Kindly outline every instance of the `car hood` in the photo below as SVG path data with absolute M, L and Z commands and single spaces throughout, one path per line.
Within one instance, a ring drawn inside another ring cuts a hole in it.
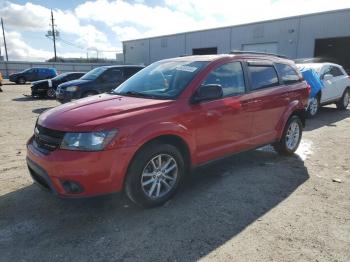
M 38 117 L 38 124 L 47 128 L 57 130 L 69 132 L 84 132 L 111 129 L 115 128 L 115 122 L 133 116 L 143 114 L 149 111 L 163 109 L 174 102 L 171 100 L 160 100 L 131 97 L 108 94 L 103 94 L 81 99 L 65 104 L 59 106 L 44 112 Z
M 42 80 L 40 80 L 32 82 L 32 85 L 36 85 L 41 84 L 49 81 L 46 79 Z
M 87 80 L 75 79 L 77 80 L 73 80 L 60 84 L 60 88 L 65 88 L 69 86 L 80 86 L 84 84 L 92 82 L 90 81 L 92 80 Z

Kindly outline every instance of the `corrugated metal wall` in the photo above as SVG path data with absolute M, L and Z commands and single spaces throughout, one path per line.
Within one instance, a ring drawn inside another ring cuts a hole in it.
M 133 40 L 123 42 L 125 59 L 125 63 L 138 64 L 144 64 L 146 65 L 161 59 L 180 56 L 186 54 L 192 54 L 192 48 L 218 47 L 218 53 L 227 53 L 235 49 L 242 50 L 244 45 L 271 43 L 277 43 L 278 53 L 286 55 L 291 58 L 298 58 L 313 57 L 314 51 L 315 39 L 346 36 L 350 36 L 350 9 L 332 11 L 324 13 L 307 15 L 296 17 L 229 27 L 165 36 L 156 37 L 147 39 Z

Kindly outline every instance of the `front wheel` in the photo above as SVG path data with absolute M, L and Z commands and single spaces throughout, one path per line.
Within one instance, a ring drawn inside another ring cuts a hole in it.
M 309 105 L 307 109 L 307 114 L 308 118 L 311 118 L 315 116 L 318 112 L 320 106 L 320 102 L 318 97 L 314 97 L 310 99 Z
M 99 94 L 93 91 L 88 91 L 86 92 L 82 95 L 83 98 L 93 96 L 97 94 Z
M 283 132 L 283 134 L 279 142 L 276 142 L 273 146 L 274 148 L 279 154 L 284 155 L 293 155 L 294 153 L 297 149 L 300 143 L 302 136 L 302 124 L 301 120 L 298 116 L 294 115 L 288 121 Z
M 338 102 L 337 104 L 337 108 L 340 110 L 346 110 L 349 104 L 350 100 L 350 91 L 349 91 L 350 89 L 349 88 L 345 90 L 342 97 Z
M 49 88 L 46 93 L 47 97 L 51 99 L 55 98 L 56 97 L 55 92 L 56 91 L 52 88 Z
M 171 198 L 175 193 L 183 178 L 185 170 L 183 157 L 177 148 L 173 145 L 156 143 L 152 143 L 143 148 L 134 158 L 129 168 L 125 184 L 125 190 L 128 197 L 137 204 L 143 207 L 155 207 L 163 204 Z

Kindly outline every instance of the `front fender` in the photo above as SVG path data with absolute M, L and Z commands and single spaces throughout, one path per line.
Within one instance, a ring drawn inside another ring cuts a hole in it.
M 194 151 L 195 145 L 195 140 L 193 135 L 188 128 L 184 125 L 180 123 L 174 122 L 161 122 L 159 123 L 150 123 L 135 130 L 129 129 L 128 134 L 124 141 L 125 141 L 124 146 L 128 146 L 132 147 L 136 146 L 137 150 L 141 148 L 143 145 L 152 140 L 162 136 L 175 136 L 183 140 L 186 144 L 192 157 Z

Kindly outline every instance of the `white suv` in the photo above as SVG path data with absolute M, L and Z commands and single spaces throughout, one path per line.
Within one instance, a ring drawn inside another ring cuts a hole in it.
M 324 88 L 314 97 L 310 99 L 308 109 L 308 115 L 312 117 L 317 114 L 318 110 L 320 106 L 335 103 L 338 109 L 342 110 L 346 110 L 349 103 L 350 95 L 350 77 L 343 68 L 343 67 L 337 64 L 329 63 L 308 63 L 304 64 L 299 64 L 297 65 L 299 69 L 304 68 L 310 68 L 315 70 L 324 84 Z

